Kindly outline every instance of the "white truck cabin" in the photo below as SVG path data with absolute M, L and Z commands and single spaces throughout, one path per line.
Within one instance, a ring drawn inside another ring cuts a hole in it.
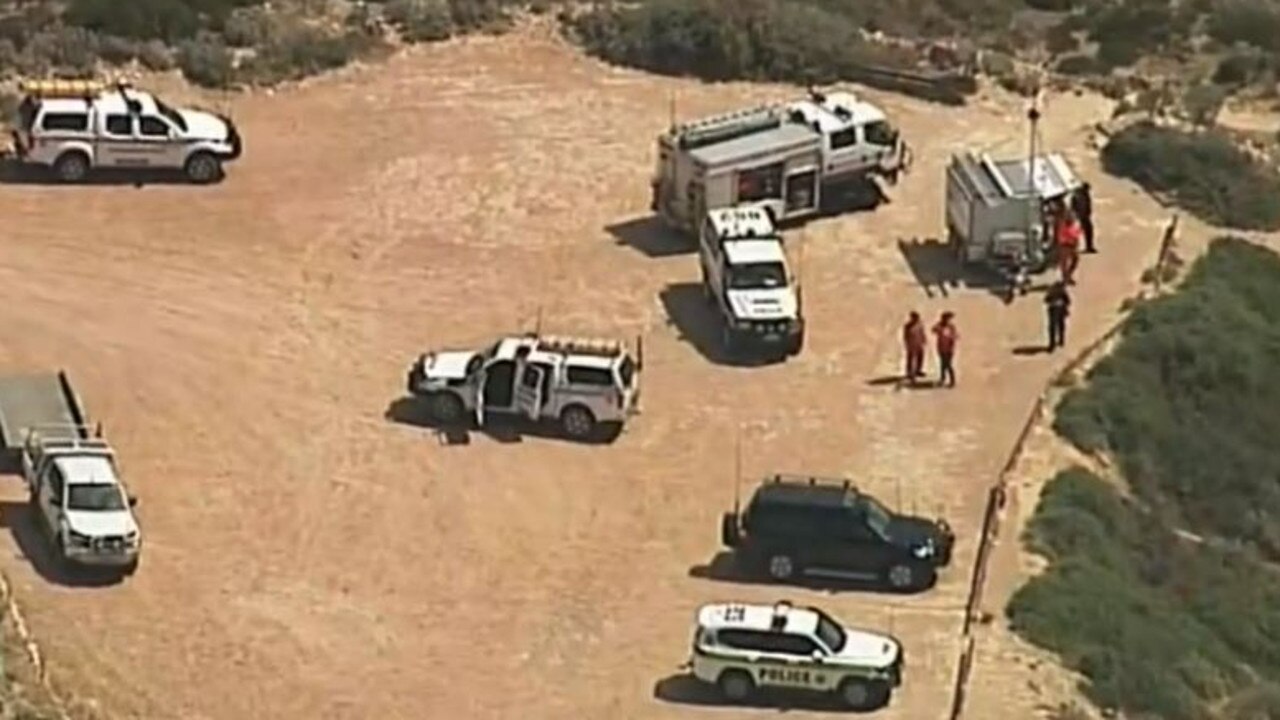
M 708 213 L 702 225 L 700 240 L 709 246 L 728 241 L 757 238 L 782 240 L 773 219 L 765 208 L 759 204 L 711 209 Z
M 826 95 L 814 92 L 809 99 L 793 102 L 787 106 L 792 119 L 811 128 L 821 135 L 822 161 L 822 182 L 828 184 L 859 178 L 878 169 L 890 170 L 901 162 L 900 135 L 880 108 L 847 92 L 837 92 Z
M 45 456 L 34 484 L 34 501 L 43 520 L 54 533 L 57 550 L 63 559 L 77 564 L 122 567 L 131 572 L 136 565 L 141 542 L 139 529 L 131 510 L 134 502 L 120 482 L 111 453 L 107 451 L 54 451 Z

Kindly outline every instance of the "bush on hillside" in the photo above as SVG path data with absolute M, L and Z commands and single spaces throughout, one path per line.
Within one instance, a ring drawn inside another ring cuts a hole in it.
M 1270 51 L 1280 50 L 1280 4 L 1272 0 L 1220 0 L 1209 17 L 1208 30 L 1211 36 L 1225 44 L 1242 43 Z
M 1234 144 L 1230 138 L 1218 132 L 1190 133 L 1140 122 L 1114 135 L 1102 151 L 1103 167 L 1111 174 L 1131 179 L 1148 190 L 1169 195 L 1176 204 L 1206 221 L 1217 225 L 1247 230 L 1280 230 L 1280 176 Z
M 271 84 L 303 78 L 345 66 L 371 48 L 373 40 L 359 30 L 331 30 L 304 23 L 280 24 L 256 50 L 256 54 L 243 66 L 241 75 L 247 80 L 262 84 Z
M 480 31 L 485 32 L 505 30 L 510 27 L 512 20 L 512 11 L 525 3 L 514 0 L 391 0 L 385 6 L 387 20 L 397 27 L 405 40 L 411 42 L 432 42 L 446 39 L 458 33 Z
M 157 39 L 172 43 L 191 38 L 202 29 L 219 30 L 234 9 L 261 3 L 263 0 L 126 0 L 69 0 L 64 16 L 66 23 L 106 34 L 140 40 Z
M 571 21 L 571 32 L 588 52 L 610 62 L 668 75 L 689 75 L 712 80 L 748 79 L 805 83 L 827 83 L 854 77 L 865 64 L 904 65 L 915 58 L 870 44 L 861 38 L 857 27 L 842 16 L 810 4 L 780 0 L 652 0 L 639 6 L 605 7 L 579 15 Z
M 1033 643 L 1057 652 L 1068 666 L 1087 677 L 1086 694 L 1102 707 L 1165 720 L 1203 720 L 1211 706 L 1256 692 L 1257 676 L 1273 682 L 1280 670 L 1280 577 L 1248 554 L 1182 540 L 1154 517 L 1122 498 L 1103 481 L 1079 468 L 1060 473 L 1046 488 L 1026 534 L 1030 547 L 1050 559 L 1050 568 L 1017 591 L 1006 609 L 1013 629 Z
M 196 85 L 211 88 L 227 88 L 233 83 L 235 74 L 234 60 L 231 52 L 218 37 L 205 34 L 183 43 L 178 47 L 177 64 L 185 78 Z
M 1123 343 L 1089 374 L 1087 386 L 1067 394 L 1059 406 L 1055 429 L 1082 450 L 1111 452 L 1140 499 L 1196 533 L 1246 544 L 1272 560 L 1280 560 L 1280 457 L 1275 451 L 1276 438 L 1280 436 L 1280 384 L 1275 381 L 1280 362 L 1280 255 L 1238 239 L 1218 239 L 1190 271 L 1179 294 L 1140 305 L 1126 323 Z

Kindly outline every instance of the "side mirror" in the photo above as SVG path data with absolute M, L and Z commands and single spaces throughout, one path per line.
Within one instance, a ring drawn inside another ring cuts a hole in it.
M 138 498 L 135 496 L 128 496 L 128 504 L 130 508 L 136 507 L 138 503 Z
M 811 655 L 812 658 L 815 663 L 822 663 L 826 655 L 819 649 L 814 649 Z

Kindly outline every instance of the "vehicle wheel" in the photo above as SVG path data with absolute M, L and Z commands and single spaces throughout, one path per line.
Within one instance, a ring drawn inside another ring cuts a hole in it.
M 793 560 L 790 556 L 783 554 L 769 555 L 767 563 L 768 572 L 771 578 L 780 581 L 789 579 L 795 574 L 795 564 Z
M 854 678 L 850 678 L 842 682 L 837 691 L 841 702 L 846 708 L 853 710 L 865 710 L 874 709 L 885 704 L 888 698 L 888 688 L 882 683 Z
M 717 680 L 717 685 L 723 697 L 731 702 L 741 702 L 746 700 L 754 693 L 755 685 L 749 674 L 740 670 L 729 670 L 722 673 Z
M 135 558 L 123 568 L 124 575 L 131 576 L 137 572 L 140 559 L 135 557 Z
M 58 180 L 65 183 L 75 183 L 82 182 L 88 175 L 90 164 L 88 157 L 83 152 L 73 151 L 59 156 L 55 162 L 53 168 Z
M 450 393 L 436 393 L 428 396 L 426 400 L 428 413 L 433 420 L 445 424 L 454 424 L 460 422 L 464 414 L 465 410 L 463 403 L 460 398 Z
M 788 356 L 797 356 L 803 351 L 805 335 L 800 334 L 791 344 L 788 350 Z
M 222 171 L 220 160 L 208 153 L 201 152 L 193 155 L 186 161 L 184 169 L 186 176 L 193 182 L 199 184 L 209 184 L 220 177 Z
M 727 323 L 722 325 L 721 340 L 721 344 L 724 352 L 730 355 L 734 354 L 737 349 L 737 345 L 734 339 L 734 335 Z
M 929 582 L 930 572 L 925 568 L 915 563 L 898 563 L 889 567 L 885 574 L 885 579 L 890 588 L 898 592 L 913 590 L 921 588 Z
M 588 409 L 579 405 L 572 405 L 564 410 L 561 415 L 561 425 L 566 435 L 575 439 L 586 439 L 592 437 L 596 429 L 596 420 Z

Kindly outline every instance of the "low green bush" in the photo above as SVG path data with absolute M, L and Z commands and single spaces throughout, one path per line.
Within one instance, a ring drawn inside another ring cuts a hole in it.
M 1109 173 L 1131 179 L 1149 190 L 1169 195 L 1175 203 L 1208 222 L 1226 227 L 1248 230 L 1280 230 L 1280 175 L 1241 149 L 1226 135 L 1215 131 L 1192 133 L 1141 122 L 1116 134 L 1103 149 L 1102 158 L 1104 167 Z
M 212 88 L 227 88 L 235 81 L 235 71 L 233 55 L 220 38 L 212 35 L 202 34 L 193 39 L 180 44 L 177 53 L 177 64 L 185 78 L 196 85 Z
M 359 30 L 335 31 L 306 24 L 293 24 L 273 33 L 264 44 L 256 48 L 256 54 L 242 68 L 242 77 L 252 82 L 267 84 L 299 79 L 344 66 L 370 49 L 372 40 Z

